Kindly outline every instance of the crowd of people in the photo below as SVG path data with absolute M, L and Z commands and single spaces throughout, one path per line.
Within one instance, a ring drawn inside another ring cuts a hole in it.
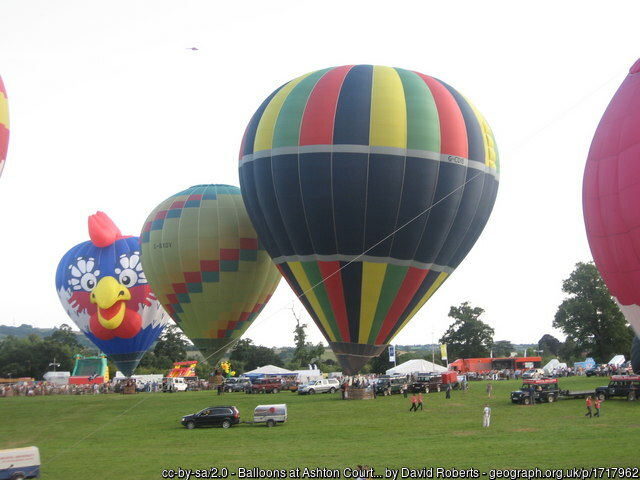
M 22 381 L 11 383 L 0 384 L 0 397 L 24 396 L 59 395 L 82 395 L 93 394 L 124 393 L 127 386 L 132 387 L 135 392 L 162 392 L 162 382 L 156 381 L 138 381 L 130 379 L 122 379 L 118 378 L 104 383 L 78 384 L 58 384 L 53 382 L 41 381 Z M 209 390 L 217 388 L 206 380 L 198 379 L 193 381 L 189 388 L 192 390 Z

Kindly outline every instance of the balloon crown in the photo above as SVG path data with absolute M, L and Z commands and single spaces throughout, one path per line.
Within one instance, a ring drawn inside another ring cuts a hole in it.
M 113 244 L 117 240 L 124 238 L 120 230 L 110 218 L 104 212 L 98 211 L 96 214 L 89 216 L 88 221 L 89 235 L 92 243 L 98 247 L 103 248 Z

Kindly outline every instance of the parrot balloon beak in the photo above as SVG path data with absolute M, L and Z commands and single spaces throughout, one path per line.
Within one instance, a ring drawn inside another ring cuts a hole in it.
M 108 276 L 101 279 L 98 284 L 91 293 L 90 302 L 98 305 L 98 320 L 103 327 L 111 330 L 119 327 L 124 318 L 126 307 L 124 302 L 131 299 L 131 294 L 127 287 L 121 284 L 114 277 Z

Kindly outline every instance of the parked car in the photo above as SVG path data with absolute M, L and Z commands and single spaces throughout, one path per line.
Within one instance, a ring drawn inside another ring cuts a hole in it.
M 403 384 L 407 381 L 405 376 L 394 376 L 384 375 L 377 378 L 376 391 L 378 395 L 381 395 L 397 393 L 401 393 Z
M 545 374 L 543 369 L 539 368 L 532 368 L 534 369 L 529 369 L 525 371 L 522 375 L 523 380 L 526 379 L 538 379 L 543 378 Z
M 196 427 L 215 426 L 220 426 L 223 428 L 228 428 L 240 422 L 240 414 L 238 410 L 235 406 L 212 406 L 204 409 L 197 413 L 183 416 L 181 422 L 187 429 L 192 429 Z
M 602 400 L 614 397 L 625 397 L 629 400 L 635 400 L 640 398 L 640 375 L 614 375 L 610 377 L 610 381 L 608 386 L 597 387 L 595 391 L 596 397 Z
M 441 392 L 443 382 L 441 374 L 433 372 L 429 372 L 427 373 L 419 373 L 414 381 L 409 388 L 410 391 L 414 393 L 423 392 L 421 393 L 434 392 Z
M 223 383 L 225 392 L 244 392 L 248 389 L 251 389 L 251 381 L 247 378 L 243 378 L 234 377 L 230 378 L 226 378 Z
M 530 405 L 533 399 L 536 403 L 543 402 L 553 403 L 558 397 L 560 392 L 558 380 L 554 378 L 554 379 L 535 379 L 524 380 L 521 389 L 516 391 L 511 392 L 511 399 L 512 403 L 516 403 Z
M 339 389 L 340 385 L 338 380 L 333 378 L 328 379 L 324 379 L 314 380 L 306 384 L 299 386 L 298 390 L 298 394 L 307 394 L 312 395 L 316 393 L 334 393 Z
M 162 391 L 171 393 L 181 391 L 185 391 L 188 389 L 189 385 L 184 377 L 164 377 L 162 381 Z
M 251 387 L 246 393 L 279 393 L 283 388 L 282 379 L 278 377 L 264 377 L 253 380 Z

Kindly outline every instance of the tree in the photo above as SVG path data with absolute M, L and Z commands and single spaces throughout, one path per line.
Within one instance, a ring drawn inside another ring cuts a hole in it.
M 447 345 L 448 353 L 450 359 L 461 358 L 485 357 L 489 356 L 493 341 L 494 329 L 480 320 L 479 318 L 485 311 L 479 307 L 471 307 L 468 302 L 464 302 L 458 307 L 451 307 L 448 316 L 456 320 L 448 329 L 439 341 Z
M 510 357 L 511 353 L 515 351 L 515 348 L 511 341 L 501 340 L 495 342 L 492 347 L 491 351 L 494 357 Z
M 235 366 L 236 371 L 250 371 L 260 366 L 271 365 L 282 366 L 282 362 L 273 349 L 266 347 L 253 345 L 252 339 L 241 339 L 236 344 L 231 352 L 230 359 Z
M 71 371 L 74 364 L 73 357 L 77 350 L 64 343 L 60 343 L 53 335 L 43 339 L 36 334 L 31 334 L 26 338 L 17 338 L 13 336 L 9 336 L 0 341 L 0 377 L 8 377 L 12 378 L 23 377 L 31 377 L 39 380 L 50 369 L 48 365 L 54 361 L 60 365 L 56 370 Z
M 170 361 L 170 363 L 186 360 L 187 348 L 188 342 L 179 328 L 175 325 L 169 325 L 165 327 L 156 344 L 153 351 L 156 357 L 164 357 Z
M 387 347 L 381 352 L 379 356 L 373 358 L 367 362 L 368 372 L 379 374 L 383 374 L 389 369 L 393 367 L 393 365 L 390 361 L 389 356 L 389 348 Z
M 299 316 L 296 312 L 292 310 L 294 317 L 296 320 L 296 326 L 294 330 L 294 341 L 296 345 L 292 361 L 292 363 L 298 365 L 296 366 L 306 368 L 307 365 L 311 364 L 313 360 L 319 361 L 325 350 L 324 346 L 320 343 L 314 345 L 310 342 L 306 342 L 306 335 L 305 328 L 307 328 L 307 324 L 301 324 Z
M 584 263 L 579 261 L 567 280 L 563 280 L 562 291 L 569 295 L 558 308 L 552 325 L 559 329 L 565 334 L 567 339 L 575 343 L 575 353 L 583 353 L 593 357 L 600 362 L 605 362 L 618 353 L 629 355 L 630 347 L 634 335 L 624 316 L 613 299 L 593 262 Z
M 85 349 L 80 345 L 77 335 L 68 324 L 62 324 L 59 328 L 55 328 L 53 333 L 48 337 L 46 337 L 59 344 L 66 345 L 76 352 L 81 352 Z
M 545 334 L 538 342 L 538 349 L 543 351 L 548 354 L 554 356 L 558 356 L 562 345 L 562 342 L 553 336 L 549 334 Z

